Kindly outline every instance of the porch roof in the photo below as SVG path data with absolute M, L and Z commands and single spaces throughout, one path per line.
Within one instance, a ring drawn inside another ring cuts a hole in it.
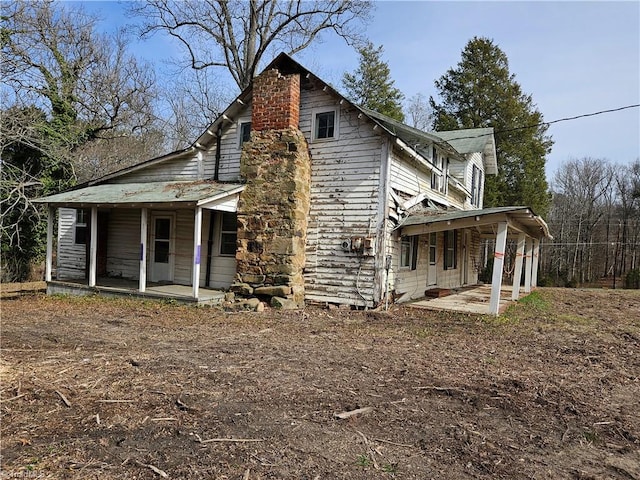
M 101 184 L 68 191 L 36 199 L 35 203 L 44 203 L 56 207 L 75 207 L 100 206 L 123 207 L 150 206 L 169 206 L 178 204 L 183 207 L 190 206 L 201 206 L 205 208 L 215 208 L 222 201 L 238 194 L 244 189 L 244 185 L 232 183 L 221 183 L 207 180 L 184 181 L 162 182 L 110 184 Z M 218 208 L 225 210 L 230 208 Z
M 411 214 L 400 223 L 396 229 L 400 229 L 403 235 L 416 235 L 424 233 L 462 228 L 476 228 L 483 234 L 495 234 L 495 224 L 502 222 L 506 222 L 512 231 L 523 232 L 534 238 L 551 238 L 547 224 L 541 217 L 536 215 L 531 208 L 524 206 L 510 206 L 508 207 L 498 207 L 475 210 L 465 210 L 433 212 L 418 212 Z

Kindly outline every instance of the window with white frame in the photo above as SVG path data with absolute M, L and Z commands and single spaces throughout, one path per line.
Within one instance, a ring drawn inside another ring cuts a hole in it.
M 479 208 L 481 206 L 482 194 L 482 171 L 478 166 L 474 164 L 472 168 L 472 172 L 471 197 L 471 204 Z
M 412 270 L 416 270 L 417 264 L 418 238 L 417 236 L 401 236 L 401 243 L 400 268 L 404 268 Z
M 74 243 L 77 244 L 86 245 L 87 235 L 87 222 L 88 214 L 87 210 L 81 209 L 77 209 L 76 212 L 75 228 L 74 239 Z
M 241 120 L 239 127 L 239 147 L 242 147 L 242 145 L 250 140 L 251 127 L 251 123 L 250 121 L 246 121 L 242 122 Z
M 449 270 L 457 268 L 457 230 L 453 230 L 449 231 L 444 231 L 444 270 Z
M 312 124 L 313 140 L 319 140 L 334 139 L 338 137 L 338 121 L 337 123 L 338 113 L 337 108 L 327 108 L 323 109 L 314 109 L 312 113 Z
M 220 256 L 235 256 L 237 248 L 237 217 L 236 213 L 222 212 L 221 214 L 220 229 Z

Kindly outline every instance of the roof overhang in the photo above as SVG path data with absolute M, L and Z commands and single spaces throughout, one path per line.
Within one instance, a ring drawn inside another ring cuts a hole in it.
M 516 234 L 523 233 L 530 237 L 538 239 L 545 238 L 552 238 L 546 223 L 540 216 L 535 215 L 531 208 L 527 207 L 515 206 L 517 207 L 500 207 L 477 210 L 446 212 L 436 214 L 422 213 L 410 215 L 401 222 L 396 229 L 400 231 L 402 235 L 417 235 L 448 230 L 469 228 L 477 230 L 481 235 L 490 236 L 495 236 L 498 223 L 507 223 L 509 234 Z
M 208 209 L 226 211 L 236 211 L 237 202 L 240 192 L 246 187 L 241 184 L 223 183 L 207 181 L 130 183 L 118 184 L 103 184 L 86 187 L 36 199 L 33 202 L 47 204 L 53 207 L 86 208 L 90 207 L 111 208 L 139 208 L 143 207 L 164 208 L 170 207 L 191 208 L 200 207 Z

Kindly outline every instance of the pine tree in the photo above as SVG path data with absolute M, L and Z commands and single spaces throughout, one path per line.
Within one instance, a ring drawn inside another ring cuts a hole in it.
M 348 97 L 357 104 L 388 116 L 399 121 L 404 121 L 404 115 L 402 109 L 402 101 L 404 97 L 401 91 L 394 86 L 394 82 L 391 78 L 389 65 L 381 59 L 383 46 L 375 47 L 370 41 L 358 50 L 360 58 L 358 68 L 352 73 L 344 73 L 342 82 Z
M 536 108 L 531 96 L 523 93 L 521 87 L 509 70 L 508 59 L 504 52 L 489 39 L 475 37 L 467 43 L 457 67 L 449 70 L 434 83 L 442 103 L 438 103 L 431 97 L 430 103 L 434 111 L 434 130 L 451 130 L 463 128 L 493 127 L 495 132 L 498 168 L 498 176 L 487 176 L 484 203 L 485 207 L 513 205 L 528 205 L 538 214 L 546 215 L 550 204 L 550 195 L 545 173 L 546 155 L 550 152 L 553 141 L 546 133 L 549 126 L 542 124 L 543 116 Z

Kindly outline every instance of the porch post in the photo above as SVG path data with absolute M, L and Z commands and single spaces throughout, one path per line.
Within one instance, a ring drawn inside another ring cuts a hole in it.
M 89 287 L 96 287 L 97 255 L 97 246 L 98 214 L 97 207 L 93 206 L 91 209 L 90 241 L 90 245 L 89 276 Z
M 507 222 L 502 222 L 498 224 L 495 249 L 493 269 L 492 284 L 489 311 L 490 314 L 499 315 L 499 306 L 504 262 L 504 258 L 506 246 L 507 232 Z
M 192 281 L 193 291 L 193 297 L 198 299 L 201 253 L 201 241 L 202 219 L 202 207 L 197 206 L 195 210 L 194 229 L 194 240 Z
M 48 205 L 47 228 L 46 258 L 45 277 L 45 282 L 50 282 L 52 279 L 52 260 L 53 242 L 53 238 L 55 215 L 55 211 L 54 207 Z
M 532 263 L 533 251 L 533 239 L 529 238 L 526 243 L 526 264 L 525 275 L 524 290 L 527 294 L 531 292 Z
M 525 233 L 520 233 L 518 237 L 516 255 L 516 259 L 514 271 L 513 283 L 512 296 L 512 300 L 515 301 L 519 299 L 519 294 L 521 281 L 522 271 L 523 257 L 525 253 Z
M 148 217 L 147 208 L 141 208 L 140 227 L 140 254 L 139 277 L 139 292 L 145 292 L 146 288 L 146 277 L 147 241 Z
M 540 245 L 540 239 L 533 239 L 533 259 L 532 268 L 531 283 L 531 287 L 533 288 L 537 287 L 537 279 L 539 263 Z

